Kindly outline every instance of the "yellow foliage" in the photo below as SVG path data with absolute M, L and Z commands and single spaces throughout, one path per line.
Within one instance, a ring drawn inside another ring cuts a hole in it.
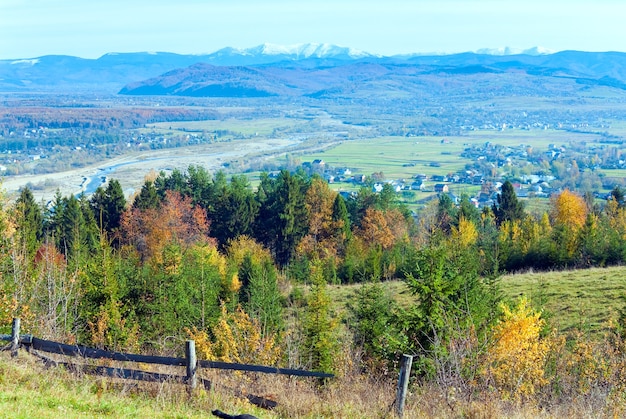
M 539 226 L 539 236 L 542 237 L 547 237 L 551 234 L 552 228 L 549 219 L 548 213 L 544 212 L 540 221 Z
M 528 252 L 534 243 L 538 241 L 541 236 L 540 232 L 542 228 L 532 217 L 526 217 L 522 222 L 521 226 L 522 234 L 520 245 L 520 247 L 524 253 Z
M 227 289 L 232 293 L 237 293 L 241 289 L 242 285 L 241 281 L 239 279 L 238 272 L 236 272 L 230 277 L 230 281 L 227 285 L 229 286 L 228 287 Z
M 565 190 L 552 199 L 551 215 L 555 223 L 566 226 L 575 232 L 580 230 L 584 226 L 586 219 L 588 209 L 584 199 L 580 196 L 566 189 Z
M 111 350 L 139 351 L 139 325 L 136 323 L 129 323 L 120 310 L 123 305 L 119 302 L 111 301 L 108 306 L 101 306 L 93 322 L 87 321 L 90 333 L 91 344 L 95 345 L 98 348 L 105 348 Z
M 174 246 L 168 246 L 163 249 L 162 256 L 163 270 L 169 275 L 177 275 L 181 266 L 182 262 L 182 254 L 179 247 Z
M 270 251 L 265 247 L 250 237 L 243 235 L 229 241 L 227 250 L 227 254 L 230 260 L 237 266 L 241 265 L 246 255 L 250 256 L 255 264 L 260 264 L 266 260 L 272 260 Z
M 258 320 L 251 318 L 239 305 L 233 314 L 227 311 L 226 306 L 222 304 L 220 318 L 212 330 L 213 342 L 206 331 L 195 328 L 186 331 L 194 341 L 200 358 L 227 362 L 272 365 L 276 364 L 281 356 L 281 351 L 277 343 L 275 335 L 263 337 L 261 333 L 261 328 Z
M 608 364 L 608 360 L 603 357 L 599 357 L 594 343 L 585 338 L 579 331 L 574 337 L 574 345 L 567 359 L 566 365 L 570 374 L 576 381 L 577 390 L 581 394 L 587 394 L 598 380 L 605 378 L 608 374 L 610 367 Z
M 623 239 L 626 240 L 626 208 L 622 207 L 619 207 L 618 203 L 614 200 L 609 200 L 606 204 L 605 209 L 605 213 L 607 214 L 611 228 L 618 232 Z
M 204 247 L 204 251 L 206 259 L 208 265 L 216 267 L 221 276 L 225 276 L 227 271 L 227 264 L 226 260 L 222 254 L 218 251 L 217 247 L 213 245 L 208 246 Z
M 332 235 L 332 220 L 333 204 L 337 193 L 331 190 L 326 182 L 320 178 L 313 178 L 311 184 L 307 191 L 305 202 L 306 207 L 309 214 L 309 234 L 316 240 L 325 238 Z
M 502 303 L 503 318 L 501 322 L 495 326 L 493 333 L 493 343 L 487 353 L 487 375 L 492 378 L 496 386 L 508 397 L 519 398 L 524 395 L 533 395 L 539 387 L 547 383 L 544 367 L 550 348 L 549 339 L 540 337 L 540 332 L 544 325 L 544 320 L 540 318 L 540 314 L 533 311 L 526 298 L 521 298 L 517 307 L 512 310 L 506 305 Z
M 510 241 L 514 243 L 518 241 L 522 235 L 522 231 L 519 220 L 511 221 L 507 220 L 502 223 L 500 227 L 499 234 L 499 240 L 502 242 Z
M 467 247 L 471 246 L 475 244 L 478 238 L 478 232 L 473 222 L 462 217 L 459 220 L 459 224 L 458 228 L 453 226 L 452 229 L 452 238 L 453 242 L 463 247 Z

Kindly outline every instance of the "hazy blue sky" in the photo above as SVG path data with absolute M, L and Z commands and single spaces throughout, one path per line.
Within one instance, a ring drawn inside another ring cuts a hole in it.
M 0 0 L 0 58 L 29 58 L 50 54 L 63 54 L 94 58 L 108 52 L 163 51 L 182 53 L 210 53 L 226 46 L 244 48 L 266 43 L 289 45 L 308 42 L 331 43 L 384 55 L 417 52 L 457 52 L 500 47 L 526 48 L 540 46 L 553 50 L 626 51 L 626 0 L 532 0 L 520 1 L 498 0 L 463 1 L 459 0 L 317 0 L 313 1 L 277 0 Z

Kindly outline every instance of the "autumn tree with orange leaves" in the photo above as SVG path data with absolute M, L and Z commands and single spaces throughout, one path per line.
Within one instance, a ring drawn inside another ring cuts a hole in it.
M 181 196 L 178 192 L 167 191 L 163 202 L 156 208 L 147 208 L 143 209 L 135 207 L 129 209 L 122 215 L 122 232 L 125 244 L 133 246 L 144 261 L 151 261 L 156 264 L 168 263 L 167 256 L 164 252 L 168 245 L 173 244 L 186 248 L 196 242 L 207 242 L 211 241 L 208 236 L 209 228 L 209 222 L 203 209 L 193 205 L 190 198 Z

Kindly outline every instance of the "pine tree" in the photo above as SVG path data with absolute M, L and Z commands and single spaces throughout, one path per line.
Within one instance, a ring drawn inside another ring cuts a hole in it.
M 457 329 L 464 330 L 486 328 L 493 315 L 499 295 L 496 285 L 488 286 L 479 276 L 479 261 L 476 257 L 473 247 L 462 248 L 455 243 L 442 240 L 418 251 L 414 256 L 414 265 L 405 280 L 411 292 L 415 294 L 419 302 L 408 311 L 406 319 L 409 325 L 405 333 L 417 351 L 444 350 L 451 335 Z
M 21 191 L 19 196 L 16 201 L 14 209 L 17 227 L 17 231 L 21 244 L 30 256 L 32 257 L 39 246 L 43 237 L 43 215 L 41 207 L 36 204 L 32 193 L 29 188 L 25 187 Z
M 136 208 L 140 210 L 155 209 L 159 207 L 160 201 L 158 193 L 156 188 L 154 182 L 150 180 L 146 180 L 139 194 L 135 199 L 133 203 L 133 208 Z
M 307 184 L 301 175 L 291 175 L 288 171 L 282 170 L 275 182 L 267 177 L 262 179 L 257 198 L 261 205 L 258 220 L 255 226 L 255 237 L 259 239 L 275 253 L 276 262 L 281 266 L 285 266 L 291 259 L 299 242 L 308 233 L 308 214 L 305 203 Z
M 101 230 L 105 231 L 110 234 L 118 230 L 121 222 L 121 218 L 126 206 L 126 201 L 120 182 L 113 178 L 108 184 L 106 189 L 99 187 L 90 199 L 90 203 L 95 219 Z
M 321 262 L 313 261 L 311 268 L 312 287 L 308 297 L 302 328 L 303 337 L 302 352 L 305 359 L 313 370 L 331 372 L 335 369 L 336 353 L 339 347 L 339 343 L 337 335 L 337 325 L 331 314 L 330 301 L 326 287 L 326 281 L 323 276 Z
M 497 225 L 501 225 L 505 221 L 514 221 L 523 219 L 525 215 L 523 203 L 517 199 L 514 188 L 511 182 L 507 180 L 502 186 L 500 195 L 498 195 L 497 202 L 493 204 L 493 212 L 495 216 Z
M 244 259 L 240 273 L 240 279 L 242 283 L 241 293 L 245 295 L 244 308 L 251 317 L 256 318 L 259 322 L 263 336 L 267 336 L 277 334 L 281 332 L 283 328 L 281 297 L 278 285 L 276 270 L 271 261 L 266 258 L 259 264 L 253 264 L 251 258 L 248 254 Z M 246 278 L 242 278 L 241 274 L 245 274 Z
M 394 354 L 397 344 L 399 332 L 396 328 L 394 316 L 394 303 L 385 291 L 380 283 L 364 285 L 354 293 L 348 304 L 350 315 L 349 328 L 354 334 L 354 344 L 363 350 L 367 360 L 374 363 L 390 359 Z
M 211 228 L 212 236 L 216 238 L 221 248 L 225 246 L 228 241 L 242 235 L 250 235 L 252 232 L 252 227 L 257 217 L 259 204 L 255 200 L 247 179 L 243 174 L 239 176 L 233 176 L 229 184 L 224 184 L 216 190 L 216 196 L 209 216 L 212 222 Z
M 192 199 L 194 204 L 199 206 L 208 210 L 209 206 L 213 200 L 213 188 L 211 180 L 211 176 L 204 167 L 191 165 L 188 169 L 187 176 L 187 181 L 189 193 Z
M 344 240 L 348 240 L 351 236 L 351 225 L 349 215 L 346 204 L 345 200 L 340 194 L 336 194 L 333 206 L 332 218 L 334 227 L 335 234 L 339 235 Z

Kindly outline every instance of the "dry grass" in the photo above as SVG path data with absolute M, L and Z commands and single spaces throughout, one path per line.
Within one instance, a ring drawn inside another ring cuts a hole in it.
M 329 418 L 394 418 L 395 378 L 393 374 L 384 378 L 359 373 L 352 362 L 342 361 L 346 370 L 322 387 L 311 379 L 259 374 L 246 374 L 213 370 L 202 371 L 204 378 L 209 378 L 214 385 L 211 391 L 198 390 L 189 398 L 185 386 L 169 383 L 141 383 L 73 374 L 58 368 L 44 369 L 39 361 L 22 351 L 18 359 L 12 359 L 6 352 L 0 354 L 0 418 L 100 418 L 104 417 L 127 418 L 210 418 L 210 410 L 217 408 L 230 413 L 249 413 L 261 418 L 292 418 L 296 419 Z M 470 395 L 457 394 L 454 388 L 441 389 L 433 384 L 420 385 L 412 384 L 407 400 L 404 418 L 554 418 L 613 417 L 622 410 L 617 406 L 594 404 L 583 398 L 574 402 L 547 407 L 529 401 L 514 403 L 501 400 L 496 392 Z M 242 396 L 251 393 L 278 401 L 278 407 L 273 411 L 262 410 L 252 405 Z

